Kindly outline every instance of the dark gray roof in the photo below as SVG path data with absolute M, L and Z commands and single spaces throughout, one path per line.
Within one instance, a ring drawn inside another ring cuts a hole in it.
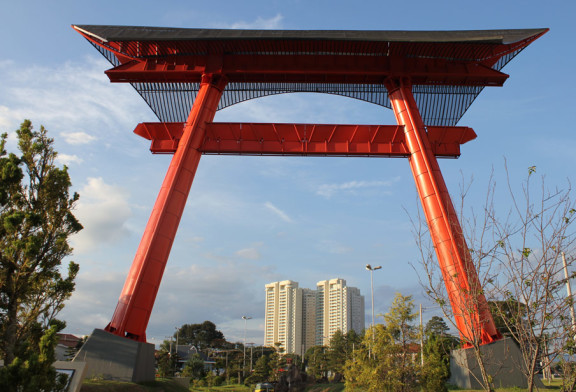
M 330 40 L 353 41 L 388 42 L 457 43 L 484 43 L 507 44 L 518 42 L 546 31 L 546 29 L 480 30 L 450 31 L 391 31 L 361 30 L 245 30 L 223 29 L 174 28 L 129 26 L 75 25 L 76 28 L 105 42 L 116 41 L 155 41 L 204 40 L 273 40 L 277 39 L 286 40 Z

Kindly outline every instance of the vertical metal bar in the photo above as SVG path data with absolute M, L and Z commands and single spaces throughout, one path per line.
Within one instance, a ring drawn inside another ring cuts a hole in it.
M 421 348 L 420 352 L 421 356 L 421 366 L 423 369 L 424 365 L 424 338 L 423 319 L 423 315 L 422 304 L 420 304 L 419 307 L 420 330 L 420 342 Z
M 440 266 L 460 335 L 467 342 L 480 341 L 483 345 L 501 338 L 495 326 L 475 268 L 471 260 L 464 236 L 437 161 L 431 149 L 422 119 L 412 93 L 412 87 L 409 80 L 389 80 L 386 85 L 397 122 L 404 127 L 406 145 L 410 153 L 409 161 Z
M 226 82 L 222 75 L 204 75 L 199 91 L 190 113 L 177 149 L 168 170 L 140 243 L 112 319 L 106 328 L 109 332 L 139 341 L 146 341 L 146 329 L 170 251 L 185 205 L 201 155 L 198 150 L 204 137 L 207 123 L 212 121 Z
M 572 325 L 572 329 L 575 334 L 574 337 L 576 340 L 576 315 L 574 309 L 573 299 L 570 278 L 568 271 L 567 264 L 564 252 L 561 252 L 561 255 L 563 263 L 563 268 L 566 280 L 567 297 L 569 302 L 569 308 L 571 316 Z

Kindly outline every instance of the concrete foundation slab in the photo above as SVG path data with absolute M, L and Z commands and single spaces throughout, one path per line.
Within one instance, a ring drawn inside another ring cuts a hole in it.
M 85 378 L 99 377 L 106 379 L 131 382 L 152 381 L 155 377 L 154 345 L 149 343 L 135 341 L 115 335 L 100 329 L 95 329 L 92 334 L 85 343 L 75 357 L 73 361 L 81 361 L 86 363 Z
M 72 362 L 68 361 L 56 361 L 53 365 L 58 373 L 62 373 L 68 376 L 68 382 L 66 392 L 79 392 L 81 388 L 83 379 L 85 375 L 86 363 L 79 361 Z
M 527 388 L 527 379 L 522 369 L 524 368 L 522 355 L 516 343 L 511 338 L 506 338 L 499 341 L 482 346 L 480 351 L 486 367 L 487 373 L 492 376 L 496 388 L 514 387 Z M 472 349 L 460 349 L 451 351 L 450 362 L 450 366 L 451 376 L 448 382 L 463 389 L 482 389 L 480 381 L 482 378 L 478 362 Z M 540 380 L 535 379 L 537 386 L 543 386 Z

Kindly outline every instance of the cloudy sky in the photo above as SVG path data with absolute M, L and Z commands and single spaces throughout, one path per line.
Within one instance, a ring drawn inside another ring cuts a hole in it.
M 73 259 L 81 265 L 76 292 L 60 316 L 68 322 L 67 333 L 87 334 L 108 324 L 170 158 L 150 155 L 148 142 L 131 133 L 138 123 L 157 119 L 130 85 L 110 84 L 103 72 L 110 66 L 93 47 L 71 28 L 71 24 L 129 25 L 204 28 L 292 29 L 449 30 L 532 28 L 548 27 L 552 30 L 522 53 L 503 70 L 511 76 L 503 88 L 485 89 L 459 124 L 474 128 L 479 138 L 464 146 L 461 159 L 440 161 L 450 191 L 457 196 L 462 179 L 472 179 L 471 204 L 480 203 L 491 170 L 504 191 L 504 158 L 514 181 L 520 182 L 531 165 L 553 186 L 563 187 L 574 177 L 576 137 L 574 133 L 574 50 L 576 3 L 569 1 L 505 1 L 419 0 L 408 2 L 368 1 L 261 0 L 248 2 L 222 0 L 216 3 L 192 1 L 105 0 L 15 1 L 0 0 L 0 131 L 13 132 L 24 118 L 47 127 L 60 153 L 60 163 L 69 166 L 74 188 L 82 195 L 76 213 L 86 229 L 72 240 L 75 250 Z M 414 295 L 416 301 L 429 308 L 418 282 L 418 258 L 408 217 L 417 215 L 419 205 L 408 163 L 405 159 L 250 157 L 204 157 L 201 161 L 156 302 L 147 333 L 153 343 L 173 334 L 175 326 L 212 320 L 229 340 L 242 340 L 244 331 L 243 314 L 254 318 L 247 323 L 247 340 L 258 344 L 263 341 L 264 284 L 288 278 L 312 289 L 319 280 L 340 277 L 366 294 L 367 317 L 370 304 L 370 278 L 364 264 L 383 265 L 383 269 L 375 273 L 375 312 L 385 313 L 395 292 Z M 395 124 L 391 110 L 335 96 L 292 94 L 249 101 L 218 112 L 215 121 Z

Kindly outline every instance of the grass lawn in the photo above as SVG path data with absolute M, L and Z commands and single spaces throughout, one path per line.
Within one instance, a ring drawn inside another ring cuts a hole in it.
M 121 382 L 117 381 L 103 380 L 88 379 L 83 382 L 80 392 L 85 392 L 189 392 L 187 388 L 180 385 L 171 380 L 165 379 L 161 379 L 154 381 L 142 383 Z
M 253 390 L 245 385 L 236 384 L 234 385 L 230 385 L 214 387 L 191 387 L 190 390 L 192 392 L 249 392 Z
M 335 384 L 318 384 L 310 386 L 306 388 L 305 392 L 345 392 L 345 388 L 343 383 L 339 383 Z
M 561 392 L 562 380 L 554 380 L 549 383 L 545 380 L 543 380 L 544 388 L 540 388 L 540 391 L 553 392 Z M 496 392 L 524 392 L 528 389 L 516 388 L 496 388 Z M 481 390 L 466 390 L 460 389 L 454 388 L 456 389 L 448 389 L 461 392 L 481 392 Z
M 134 383 L 102 380 L 85 380 L 81 388 L 81 392 L 189 392 L 251 392 L 253 389 L 240 384 L 215 387 L 192 387 L 188 389 L 171 380 L 165 379 L 160 379 L 156 381 L 138 384 Z M 307 387 L 305 392 L 346 392 L 344 384 L 341 383 L 337 384 L 317 384 Z M 554 392 L 561 392 L 562 380 L 554 380 L 549 384 L 544 380 L 545 391 Z M 497 388 L 496 392 L 523 392 L 527 389 L 513 388 Z M 452 390 L 462 392 L 480 392 L 480 390 L 473 390 L 451 389 Z

